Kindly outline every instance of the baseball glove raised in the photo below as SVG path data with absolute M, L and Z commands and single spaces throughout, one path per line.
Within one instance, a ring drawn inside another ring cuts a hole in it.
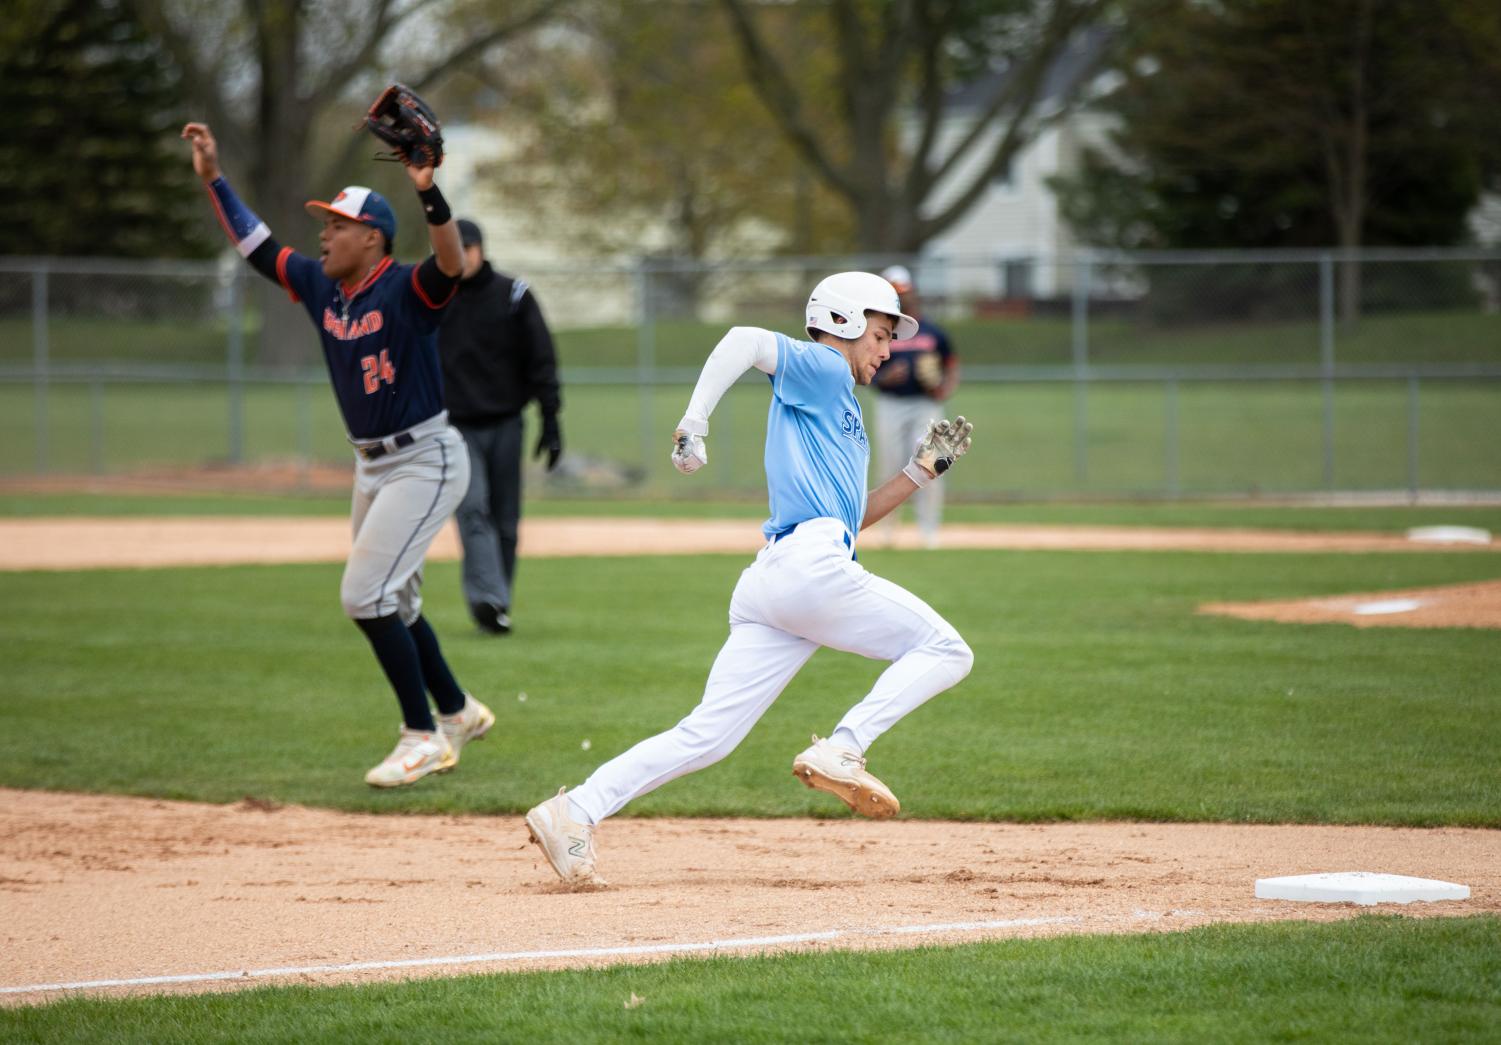
M 439 167 L 443 159 L 443 140 L 437 116 L 422 98 L 404 84 L 396 83 L 385 89 L 368 110 L 364 123 L 365 127 L 392 150 L 393 156 L 388 157 L 416 167 Z

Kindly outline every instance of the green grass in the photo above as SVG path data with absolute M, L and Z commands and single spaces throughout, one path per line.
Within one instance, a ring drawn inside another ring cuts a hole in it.
M 1454 554 L 1340 556 L 963 552 L 869 552 L 866 565 L 923 596 L 955 623 L 977 652 L 973 675 L 905 720 L 874 749 L 875 764 L 913 814 L 927 818 L 1030 820 L 1088 818 L 1501 825 L 1501 779 L 1487 771 L 1501 742 L 1501 693 L 1496 688 L 1493 632 L 1299 626 L 1195 616 L 1201 601 L 1287 597 L 1470 581 L 1501 575 L 1494 556 Z M 361 775 L 393 742 L 396 706 L 364 641 L 338 610 L 338 565 L 8 575 L 1 615 L 9 696 L 0 703 L 0 729 L 10 736 L 48 736 L 48 743 L 16 745 L 0 767 L 0 785 L 125 793 L 224 802 L 247 796 L 373 811 L 516 812 L 678 718 L 697 702 L 708 667 L 725 634 L 725 608 L 744 556 L 526 561 L 512 639 L 483 638 L 466 623 L 453 562 L 429 567 L 427 607 L 460 681 L 497 708 L 501 728 L 457 773 L 388 795 L 365 788 Z M 813 730 L 825 734 L 882 670 L 879 664 L 824 650 L 801 673 L 739 750 L 723 763 L 634 803 L 632 814 L 800 816 L 835 812 L 822 795 L 793 786 L 783 769 Z
M 1316 316 L 1279 321 L 1242 321 L 1171 326 L 1095 316 L 1089 320 L 1089 356 L 1096 365 L 1219 365 L 1316 364 L 1320 358 L 1320 330 Z M 172 363 L 223 364 L 228 350 L 228 332 L 219 316 L 187 309 L 182 317 L 171 321 L 127 321 L 76 314 L 51 316 L 48 325 L 50 359 L 64 363 Z M 1376 313 L 1336 330 L 1336 357 L 1340 363 L 1408 364 L 1501 361 L 1494 317 L 1475 310 Z M 1071 320 L 1065 315 L 1022 318 L 962 318 L 943 321 L 964 361 L 974 365 L 1071 365 L 1073 348 Z M 560 360 L 569 368 L 636 368 L 643 334 L 634 326 L 567 327 L 553 317 Z M 666 367 L 699 366 L 729 323 L 661 319 L 649 331 L 654 363 Z M 34 352 L 30 318 L 0 318 L 0 362 L 30 364 Z M 797 303 L 785 310 L 737 311 L 734 323 L 790 330 Z M 247 361 L 254 363 L 259 324 L 252 310 L 242 339 Z M 309 358 L 316 356 L 309 334 Z M 538 288 L 546 307 L 546 288 Z
M 1252 528 L 1317 531 L 1357 531 L 1399 534 L 1414 526 L 1465 525 L 1501 533 L 1501 505 L 1455 505 L 1297 506 L 1251 502 L 997 502 L 963 501 L 946 505 L 944 518 L 952 523 L 983 524 Z M 0 518 L 37 516 L 244 515 L 347 515 L 349 495 L 323 492 L 307 493 L 213 492 L 209 493 L 47 492 L 0 493 Z M 764 491 L 706 499 L 692 496 L 700 488 L 692 480 L 678 483 L 679 498 L 623 497 L 571 497 L 537 482 L 529 487 L 523 517 L 536 520 L 564 516 L 765 519 L 767 507 Z
M 963 386 L 949 408 L 976 422 L 976 449 L 947 480 L 954 498 L 988 498 L 1211 495 L 1318 491 L 1324 489 L 1322 397 L 1317 385 L 1283 382 L 1243 383 L 1097 385 L 1082 400 L 1086 442 L 1075 447 L 1075 426 L 1081 403 L 1072 387 L 1059 384 L 970 384 Z M 45 455 L 37 445 L 37 399 L 31 387 L 0 386 L 0 476 L 33 473 L 42 455 L 50 472 L 88 474 L 224 462 L 231 457 L 230 398 L 222 385 L 111 385 L 98 395 L 86 386 L 56 385 L 48 393 Z M 1420 387 L 1416 460 L 1408 459 L 1408 393 L 1405 381 L 1341 383 L 1334 394 L 1334 489 L 1354 490 L 1461 489 L 1501 490 L 1501 445 L 1490 434 L 1501 406 L 1501 381 L 1466 383 L 1430 381 Z M 684 489 L 663 448 L 689 394 L 686 385 L 645 388 L 581 384 L 566 388 L 563 424 L 568 454 L 574 461 L 610 464 L 624 479 L 622 494 L 673 497 Z M 349 452 L 330 393 L 323 387 L 250 386 L 244 398 L 242 459 L 348 461 Z M 746 497 L 761 493 L 767 391 L 762 383 L 747 381 L 726 394 L 714 416 L 710 468 L 694 479 L 691 498 Z M 612 488 L 554 481 L 559 493 L 608 492 Z M 868 417 L 877 422 L 866 391 Z
M 1457 1042 L 1491 1040 L 1501 1022 L 1501 919 L 1486 917 L 1429 919 L 1368 916 L 1333 924 L 1222 925 L 1169 934 L 1081 936 L 875 953 L 822 953 L 770 958 L 719 957 L 595 970 L 479 976 L 366 986 L 265 988 L 227 994 L 108 1000 L 73 999 L 38 1007 L 0 1011 L 0 1035 L 10 1042 L 113 1042 L 526 1041 L 777 1042 L 1176 1041 Z M 624 1007 L 633 993 L 642 1003 Z

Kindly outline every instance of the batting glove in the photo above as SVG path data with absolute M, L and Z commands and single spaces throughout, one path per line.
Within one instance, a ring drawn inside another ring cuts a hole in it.
M 689 433 L 680 429 L 675 432 L 671 460 L 675 468 L 684 475 L 692 474 L 707 464 L 707 451 L 703 436 Z
M 961 415 L 952 422 L 946 419 L 931 421 L 925 434 L 919 441 L 912 457 L 902 472 L 921 489 L 947 470 L 970 449 L 973 425 Z

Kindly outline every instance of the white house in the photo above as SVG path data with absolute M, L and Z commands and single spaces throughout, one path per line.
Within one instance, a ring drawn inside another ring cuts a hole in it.
M 1098 30 L 1078 36 L 1049 70 L 1036 110 L 1038 122 L 1049 124 L 1018 152 L 1008 170 L 995 178 L 989 190 L 956 223 L 924 246 L 918 272 L 919 285 L 945 297 L 1019 301 L 1036 297 L 1051 298 L 1067 293 L 1072 284 L 1072 267 L 1053 263 L 1069 257 L 1076 247 L 1047 179 L 1077 171 L 1084 148 L 1104 142 L 1111 118 L 1085 108 L 1053 121 L 1065 96 L 1093 66 L 1106 39 Z M 1002 68 L 959 91 L 948 100 L 935 154 L 943 155 L 973 129 L 987 102 L 1003 85 L 1009 70 Z M 976 176 L 1005 132 L 1004 121 L 997 121 L 934 193 L 928 213 L 938 213 Z M 1104 75 L 1079 89 L 1086 96 L 1097 96 L 1110 86 Z M 917 134 L 915 121 L 906 128 L 910 138 Z

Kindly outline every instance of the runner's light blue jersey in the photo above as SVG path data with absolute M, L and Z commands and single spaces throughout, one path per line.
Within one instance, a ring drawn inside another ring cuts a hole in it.
M 770 378 L 773 392 L 768 418 L 765 458 L 771 516 L 762 527 L 768 539 L 789 532 L 794 526 L 811 518 L 830 517 L 841 520 L 853 536 L 859 531 L 866 505 L 869 446 L 849 364 L 839 350 L 816 342 L 798 341 L 777 333 L 778 357 L 776 371 Z

